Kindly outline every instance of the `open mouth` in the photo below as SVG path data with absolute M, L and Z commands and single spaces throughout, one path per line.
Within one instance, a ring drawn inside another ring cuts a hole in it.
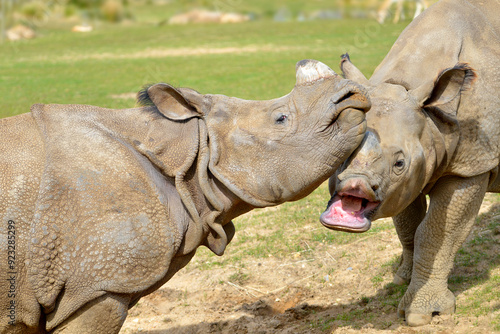
M 375 210 L 379 206 L 380 202 L 373 202 L 366 198 L 359 197 L 349 194 L 335 193 L 332 197 L 326 210 L 320 217 L 320 222 L 326 227 L 331 229 L 355 233 L 360 233 L 365 232 L 371 228 L 371 220 L 370 218 Z

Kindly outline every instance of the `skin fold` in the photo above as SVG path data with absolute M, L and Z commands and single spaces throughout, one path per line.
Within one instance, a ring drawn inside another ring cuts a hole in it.
M 403 248 L 402 261 L 393 282 L 400 284 L 410 283 L 399 305 L 399 313 L 412 327 L 430 323 L 433 314 L 455 312 L 455 295 L 448 289 L 447 281 L 457 251 L 470 232 L 485 193 L 500 191 L 498 173 L 500 154 L 500 18 L 500 3 L 493 1 L 442 0 L 424 12 L 405 29 L 369 80 L 351 63 L 348 56 L 344 55 L 341 64 L 345 77 L 360 83 L 369 91 L 373 106 L 367 116 L 367 132 L 362 144 L 329 181 L 332 198 L 321 218 L 323 225 L 332 229 L 358 233 L 368 230 L 374 220 L 385 217 L 392 217 Z M 427 207 L 426 195 L 430 201 Z
M 0 263 L 0 333 L 118 333 L 131 307 L 142 297 L 158 289 L 191 260 L 199 246 L 204 245 L 220 256 L 235 233 L 232 219 L 255 208 L 274 205 L 303 198 L 328 178 L 362 141 L 366 129 L 365 112 L 371 107 L 366 91 L 358 84 L 340 77 L 324 64 L 312 59 L 297 63 L 295 85 L 290 94 L 270 101 L 249 101 L 221 95 L 201 94 L 189 88 L 177 88 L 161 83 L 147 87 L 138 94 L 139 108 L 115 110 L 83 105 L 34 105 L 29 113 L 0 120 L 0 214 L 2 226 L 0 230 L 0 248 L 5 257 Z

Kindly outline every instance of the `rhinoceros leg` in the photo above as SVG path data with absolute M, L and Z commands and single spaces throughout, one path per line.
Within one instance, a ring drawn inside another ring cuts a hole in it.
M 453 266 L 454 256 L 469 233 L 475 220 L 488 185 L 489 173 L 469 178 L 445 177 L 438 181 L 430 194 L 431 201 L 427 215 L 416 231 L 415 238 L 414 265 L 410 284 L 399 306 L 399 315 L 405 317 L 408 325 L 417 326 L 429 323 L 434 312 L 444 314 L 453 313 L 455 308 L 455 298 L 452 292 L 448 289 L 447 282 L 448 276 Z
M 116 295 L 106 294 L 88 303 L 76 312 L 60 325 L 55 328 L 51 333 L 58 334 L 118 334 L 127 315 L 130 298 Z
M 414 202 L 398 215 L 393 218 L 393 220 L 397 233 L 403 248 L 400 265 L 397 272 L 394 277 L 393 283 L 400 285 L 409 283 L 411 278 L 413 265 L 414 243 L 415 233 L 419 225 L 425 217 L 427 205 L 425 195 L 420 194 Z

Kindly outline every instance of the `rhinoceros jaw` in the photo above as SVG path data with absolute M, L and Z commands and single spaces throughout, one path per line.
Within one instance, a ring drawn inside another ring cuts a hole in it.
M 364 198 L 347 195 L 343 196 L 337 195 L 332 198 L 331 203 L 325 212 L 321 215 L 320 220 L 324 226 L 331 229 L 357 233 L 365 232 L 371 228 L 371 221 L 368 216 L 371 212 L 377 208 L 379 204 L 378 202 L 371 202 Z
M 326 65 L 320 62 L 315 60 L 307 59 L 308 60 L 303 60 L 297 63 L 296 68 L 296 85 L 299 85 L 311 83 L 321 79 L 338 76 L 335 72 Z

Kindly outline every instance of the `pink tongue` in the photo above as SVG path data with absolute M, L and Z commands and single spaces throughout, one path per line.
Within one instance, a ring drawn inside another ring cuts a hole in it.
M 342 204 L 342 209 L 345 211 L 349 212 L 353 212 L 353 213 L 361 210 L 362 208 L 362 199 L 360 198 L 349 196 L 345 196 L 341 198 Z

